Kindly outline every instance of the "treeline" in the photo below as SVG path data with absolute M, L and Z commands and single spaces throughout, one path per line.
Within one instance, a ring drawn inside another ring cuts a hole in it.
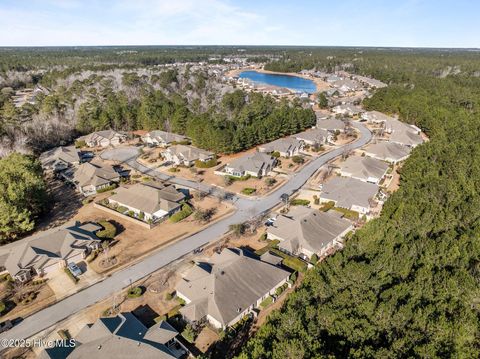
M 319 264 L 308 273 L 300 288 L 290 295 L 281 310 L 273 312 L 267 321 L 243 348 L 240 358 L 474 358 L 480 357 L 480 153 L 480 79 L 461 75 L 441 79 L 423 74 L 425 58 L 419 57 L 419 66 L 413 66 L 403 77 L 416 80 L 408 85 L 395 84 L 378 92 L 364 104 L 368 109 L 400 114 L 402 120 L 416 124 L 428 131 L 432 139 L 415 150 L 401 171 L 401 186 L 386 203 L 380 217 L 370 222 L 347 242 L 344 249 Z M 432 56 L 429 60 L 433 69 L 441 66 L 442 60 Z M 403 55 L 399 53 L 398 65 L 401 69 Z M 384 63 L 378 62 L 375 66 L 383 71 Z M 392 78 L 399 75 L 396 70 Z
M 286 102 L 277 103 L 272 97 L 254 93 L 248 95 L 241 90 L 237 90 L 224 96 L 222 102 L 217 106 L 213 106 L 206 112 L 202 113 L 192 110 L 185 99 L 177 94 L 168 96 L 158 89 L 144 92 L 140 98 L 129 101 L 125 94 L 111 92 L 103 97 L 95 96 L 80 106 L 78 117 L 77 129 L 83 133 L 109 128 L 120 130 L 134 130 L 138 129 L 149 130 L 160 129 L 188 135 L 196 146 L 216 152 L 223 153 L 237 152 L 281 137 L 301 131 L 314 125 L 316 121 L 314 112 L 310 109 L 304 109 L 299 102 L 293 104 Z
M 32 157 L 15 153 L 4 158 L 0 159 L 0 244 L 16 239 L 18 236 L 30 231 L 34 228 L 35 220 L 47 209 L 48 203 L 48 197 L 46 184 L 43 175 L 43 170 L 38 160 Z

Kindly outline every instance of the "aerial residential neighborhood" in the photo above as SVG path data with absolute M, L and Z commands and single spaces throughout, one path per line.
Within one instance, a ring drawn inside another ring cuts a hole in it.
M 0 34 L 0 359 L 92 359 L 163 358 L 168 359 L 427 358 L 480 358 L 479 272 L 480 174 L 480 64 L 476 42 L 480 29 L 474 18 L 480 8 L 477 4 L 420 2 L 343 4 L 332 2 L 265 2 L 247 4 L 237 0 L 205 2 L 126 1 L 52 1 L 24 3 L 6 0 L 0 6 L 3 30 Z

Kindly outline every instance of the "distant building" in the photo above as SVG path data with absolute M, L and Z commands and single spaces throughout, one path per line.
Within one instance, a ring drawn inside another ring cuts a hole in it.
M 268 153 L 279 152 L 280 156 L 288 158 L 299 154 L 302 149 L 303 149 L 304 145 L 303 141 L 300 141 L 292 137 L 284 137 L 286 138 L 281 138 L 263 145 L 258 146 L 258 151 Z
M 125 141 L 126 139 L 126 135 L 113 130 L 105 130 L 101 131 L 94 132 L 85 136 L 80 137 L 76 140 L 80 141 L 84 141 L 88 147 L 101 147 L 116 146 Z
M 151 131 L 142 137 L 143 142 L 147 144 L 147 145 L 156 146 L 166 147 L 172 144 L 177 143 L 188 141 L 188 138 L 185 136 L 173 133 L 157 130 L 155 131 Z
M 331 141 L 332 136 L 327 130 L 318 128 L 314 128 L 292 135 L 292 137 L 300 141 L 301 141 L 305 144 L 314 146 L 317 145 L 322 145 L 327 143 Z
M 277 159 L 266 153 L 256 152 L 252 154 L 248 154 L 234 160 L 227 164 L 224 169 L 225 173 L 237 177 L 242 177 L 248 175 L 259 178 L 265 176 L 272 171 L 275 166 L 277 162 Z
M 161 153 L 166 161 L 172 162 L 177 165 L 183 165 L 189 167 L 195 164 L 196 161 L 207 162 L 214 158 L 214 153 L 207 151 L 188 145 L 173 145 L 168 148 Z

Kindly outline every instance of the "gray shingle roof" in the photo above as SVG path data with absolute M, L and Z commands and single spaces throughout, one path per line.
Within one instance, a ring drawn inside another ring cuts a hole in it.
M 147 134 L 147 137 L 160 139 L 163 143 L 169 144 L 173 142 L 181 142 L 187 140 L 187 137 L 185 136 L 174 133 L 159 130 L 155 130 L 150 132 Z
M 301 142 L 298 140 L 292 137 L 284 137 L 286 138 L 281 138 L 263 145 L 259 146 L 259 150 L 260 149 L 267 152 L 274 152 L 276 151 L 284 153 L 288 152 L 301 147 Z
M 301 248 L 305 248 L 311 252 L 318 253 L 324 247 L 347 230 L 353 225 L 348 221 L 330 213 L 322 212 L 318 210 L 300 206 L 292 209 L 288 214 L 280 215 L 270 228 L 266 231 L 284 240 L 278 244 L 280 247 L 285 246 L 286 249 L 295 253 Z
M 342 172 L 348 173 L 353 177 L 367 181 L 370 178 L 380 178 L 384 175 L 387 170 L 389 166 L 386 162 L 369 157 L 354 156 L 350 156 L 344 161 L 338 164 Z
M 297 140 L 304 141 L 320 143 L 324 143 L 329 134 L 327 130 L 319 128 L 318 128 L 307 130 L 293 135 L 291 136 L 297 139 Z
M 68 224 L 49 230 L 7 245 L 0 247 L 0 257 L 4 260 L 3 264 L 12 276 L 24 269 L 33 268 L 40 268 L 42 265 L 50 260 L 56 261 L 64 259 L 73 252 L 78 250 L 83 251 L 88 243 L 101 240 L 93 233 L 103 227 L 90 223 L 82 224 L 68 223 Z
M 373 143 L 368 145 L 362 149 L 367 155 L 370 155 L 383 160 L 388 160 L 399 161 L 403 159 L 409 155 L 411 151 L 409 147 L 396 143 L 384 141 L 381 141 L 377 143 Z
M 57 161 L 62 161 L 68 164 L 72 164 L 80 162 L 80 155 L 78 150 L 73 146 L 69 146 L 65 147 L 61 146 L 52 149 L 41 154 L 39 158 L 42 166 L 47 167 L 53 166 Z
M 289 276 L 288 272 L 250 256 L 239 249 L 225 249 L 219 254 L 215 254 L 210 261 L 210 269 L 195 269 L 195 279 L 190 279 L 188 275 L 177 285 L 177 290 L 192 301 L 181 309 L 182 314 L 194 321 L 203 317 L 205 312 L 224 325 L 228 324 L 242 312 L 252 305 L 255 305 L 260 298 Z
M 273 168 L 276 161 L 276 159 L 268 154 L 259 152 L 254 153 L 245 155 L 234 160 L 226 165 L 228 167 L 241 172 L 248 171 L 257 173 L 267 167 Z
M 168 212 L 172 211 L 180 206 L 179 202 L 185 198 L 184 194 L 176 190 L 175 187 L 158 182 L 154 182 L 152 183 L 138 183 L 128 188 L 122 187 L 116 189 L 116 194 L 112 195 L 109 199 L 139 210 L 143 212 L 152 214 L 160 210 Z
M 148 329 L 131 313 L 127 312 L 112 318 L 100 318 L 92 325 L 88 325 L 83 328 L 75 338 L 76 345 L 72 352 L 62 358 L 74 359 L 77 358 L 87 358 L 91 359 L 96 358 L 143 358 L 159 358 L 172 359 L 176 357 L 168 348 L 165 344 L 178 334 L 167 322 L 161 322 Z M 53 350 L 48 349 L 42 353 L 43 358 L 55 358 L 51 354 Z
M 73 180 L 78 186 L 82 187 L 90 185 L 98 186 L 109 183 L 118 179 L 120 175 L 112 168 L 114 167 L 99 161 L 85 162 L 78 166 L 73 175 Z
M 167 151 L 187 161 L 205 160 L 215 155 L 211 152 L 187 145 L 175 145 L 170 147 L 165 151 Z
M 316 126 L 317 128 L 326 130 L 330 131 L 334 131 L 338 130 L 343 131 L 345 128 L 345 122 L 341 120 L 337 119 L 321 119 L 317 121 L 317 125 Z
M 379 187 L 374 184 L 365 182 L 348 177 L 334 176 L 323 185 L 322 189 L 321 198 L 323 199 L 335 201 L 338 207 L 350 209 L 353 205 L 368 208 L 370 207 L 369 200 L 374 198 L 378 191 Z

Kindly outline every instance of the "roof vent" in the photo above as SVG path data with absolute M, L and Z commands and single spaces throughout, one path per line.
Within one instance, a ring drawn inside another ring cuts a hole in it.
M 222 275 L 226 274 L 224 273 L 226 272 L 222 270 L 220 273 Z
M 237 313 L 240 313 L 242 310 L 239 306 L 237 309 Z
M 98 345 L 97 349 L 99 350 L 103 347 L 101 345 Z

